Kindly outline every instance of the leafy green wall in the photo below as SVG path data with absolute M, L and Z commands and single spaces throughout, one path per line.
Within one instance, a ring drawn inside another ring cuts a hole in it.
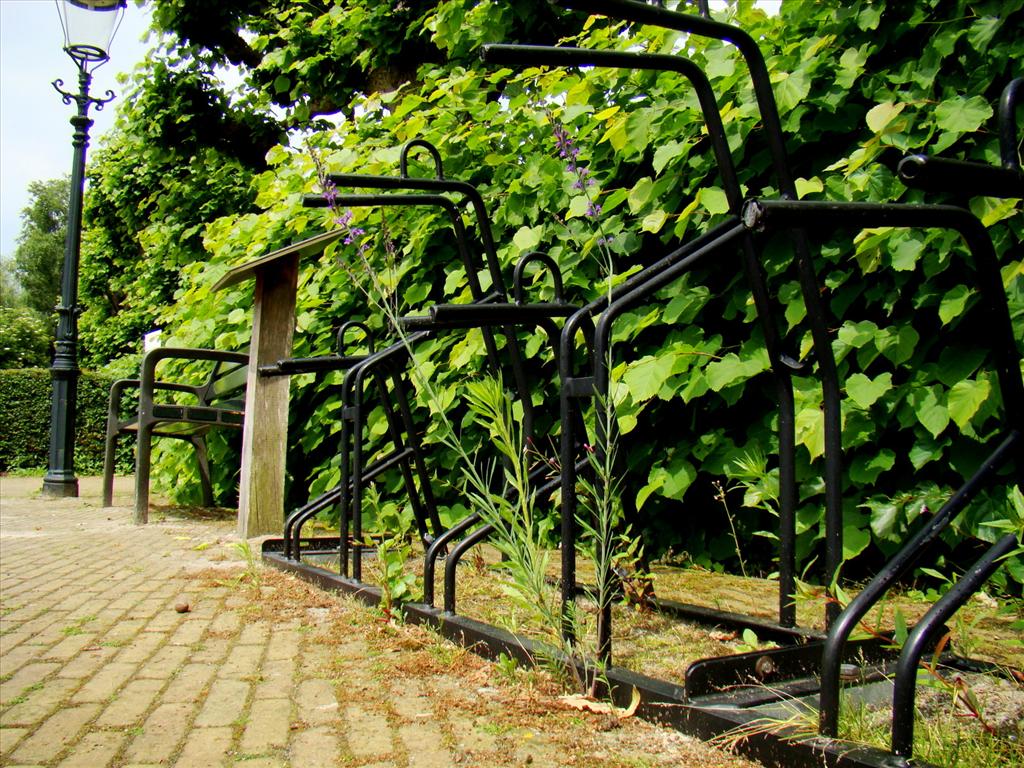
M 0 471 L 19 469 L 46 469 L 48 462 L 52 382 L 50 370 L 42 368 L 0 370 L 0 443 Z M 75 455 L 75 471 L 78 476 L 102 474 L 103 469 L 104 442 L 109 392 L 112 380 L 105 376 L 86 371 L 82 373 L 78 385 Z M 117 458 L 117 472 L 132 473 L 134 466 L 133 452 L 134 441 L 123 438 L 120 442 Z
M 397 174 L 399 146 L 417 137 L 439 146 L 447 176 L 479 185 L 487 202 L 507 276 L 518 256 L 537 248 L 551 254 L 563 271 L 570 301 L 592 300 L 605 285 L 599 241 L 609 243 L 616 281 L 726 218 L 725 200 L 693 92 L 682 78 L 671 73 L 442 67 L 422 67 L 418 82 L 394 93 L 355 99 L 353 120 L 307 138 L 334 172 Z M 828 300 L 832 343 L 844 385 L 843 423 L 845 548 L 852 576 L 871 568 L 975 468 L 1000 424 L 1001 404 L 991 359 L 976 341 L 985 336 L 964 248 L 949 231 L 882 229 L 832 234 L 821 241 L 816 263 Z M 993 106 L 1005 82 L 1022 71 L 1021 0 L 913 4 L 787 2 L 774 18 L 742 2 L 733 19 L 759 41 L 768 61 L 800 193 L 808 199 L 921 202 L 926 196 L 903 186 L 894 175 L 895 163 L 910 151 L 998 162 Z M 650 544 L 707 564 L 728 563 L 734 553 L 716 483 L 722 483 L 748 559 L 771 571 L 775 411 L 768 362 L 739 260 L 719 259 L 675 282 L 648 305 L 630 312 L 616 325 L 613 397 L 618 407 L 625 496 Z M 410 311 L 438 300 L 465 301 L 468 289 L 444 218 L 437 212 L 356 211 L 353 223 L 369 234 L 350 246 L 340 245 L 303 267 L 297 312 L 296 355 L 326 354 L 341 321 L 362 318 L 383 334 L 382 322 L 355 286 L 358 242 L 367 241 L 369 258 L 395 287 L 393 299 Z M 186 286 L 166 318 L 175 343 L 234 349 L 249 337 L 251 285 L 214 293 L 211 286 L 230 266 L 332 226 L 329 213 L 301 208 L 301 193 L 317 191 L 311 154 L 297 142 L 269 152 L 270 169 L 254 180 L 258 213 L 218 218 L 204 229 L 208 260 L 185 265 Z M 574 44 L 603 48 L 684 51 L 709 74 L 747 196 L 773 196 L 776 190 L 746 69 L 731 46 L 659 30 L 630 27 L 594 17 Z M 763 261 L 792 354 L 812 365 L 812 375 L 796 376 L 800 561 L 814 564 L 823 530 L 821 398 L 805 311 L 785 238 L 769 242 Z M 292 497 L 314 494 L 337 481 L 338 376 L 293 379 Z M 1021 202 L 980 198 L 969 203 L 995 241 L 1018 340 L 1024 339 Z M 423 345 L 420 354 L 470 443 L 485 443 L 459 405 L 460 381 L 483 364 L 482 338 L 473 333 L 444 335 Z M 959 560 L 995 534 L 985 523 L 1014 515 L 1005 494 L 996 492 L 962 515 L 948 533 L 946 556 Z M 593 182 L 583 194 L 556 148 L 551 114 L 565 125 Z M 551 370 L 537 364 L 535 403 L 557 404 Z M 486 28 L 440 27 L 452 47 L 488 38 Z M 743 488 L 744 464 L 766 455 L 765 473 Z M 171 478 L 182 458 L 167 449 L 159 469 Z M 535 333 L 525 347 L 540 360 L 545 339 Z M 384 240 L 396 242 L 401 260 L 389 266 Z M 441 453 L 436 459 L 441 477 L 455 460 Z M 550 285 L 539 278 L 532 295 L 550 297 Z M 374 411 L 370 431 L 381 434 L 384 415 Z M 429 176 L 431 168 L 414 161 L 413 172 Z M 593 202 L 602 207 L 598 219 L 586 215 Z M 543 425 L 557 434 L 556 416 Z

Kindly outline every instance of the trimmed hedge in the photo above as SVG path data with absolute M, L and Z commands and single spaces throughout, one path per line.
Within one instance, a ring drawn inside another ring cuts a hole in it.
M 0 370 L 0 421 L 3 425 L 0 435 L 0 471 L 46 468 L 48 463 L 51 394 L 52 387 L 50 370 L 43 368 Z M 109 390 L 112 382 L 110 378 L 91 372 L 83 372 L 78 383 L 75 460 L 75 472 L 80 475 L 102 474 L 105 427 Z M 117 471 L 129 473 L 133 471 L 133 440 L 121 440 L 118 452 Z

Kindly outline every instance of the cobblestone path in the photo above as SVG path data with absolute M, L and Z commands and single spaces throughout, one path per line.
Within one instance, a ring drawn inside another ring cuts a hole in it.
M 322 594 L 283 574 L 245 566 L 231 521 L 188 519 L 168 512 L 146 527 L 132 527 L 128 506 L 100 509 L 98 481 L 83 478 L 80 499 L 36 499 L 40 478 L 2 478 L 0 485 L 0 765 L 96 768 L 158 766 L 189 768 L 235 765 L 247 768 L 349 766 L 367 768 L 435 766 L 747 766 L 751 764 L 676 733 L 633 720 L 612 723 L 562 708 L 541 675 L 495 667 L 421 629 L 385 626 L 372 611 L 354 602 Z M 120 484 L 118 502 L 128 504 L 127 484 Z

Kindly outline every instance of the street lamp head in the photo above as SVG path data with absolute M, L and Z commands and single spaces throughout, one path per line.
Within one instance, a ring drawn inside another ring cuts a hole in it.
M 87 71 L 99 66 L 108 60 L 110 46 L 127 4 L 127 0 L 56 0 L 65 40 L 64 49 L 82 71 Z

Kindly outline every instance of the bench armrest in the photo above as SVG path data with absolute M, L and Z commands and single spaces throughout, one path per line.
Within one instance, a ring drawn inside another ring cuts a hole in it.
M 196 348 L 161 347 L 152 350 L 144 355 L 139 383 L 140 416 L 151 414 L 153 403 L 153 394 L 157 389 L 186 392 L 198 396 L 204 387 L 198 387 L 157 380 L 156 375 L 157 365 L 164 360 L 173 359 L 201 361 L 228 362 L 247 364 L 250 357 L 244 353 Z

